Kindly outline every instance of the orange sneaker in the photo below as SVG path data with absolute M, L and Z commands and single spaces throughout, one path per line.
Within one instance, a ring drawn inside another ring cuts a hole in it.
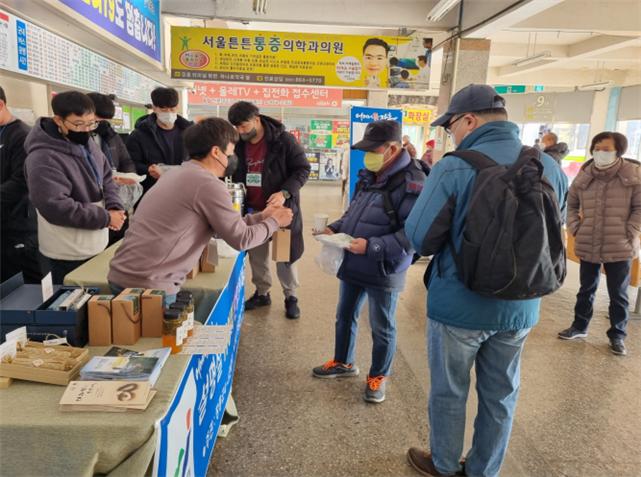
M 339 362 L 332 359 L 320 366 L 313 368 L 313 376 L 319 378 L 327 378 L 350 377 L 359 376 L 359 370 L 356 366 Z
M 385 399 L 386 376 L 381 375 L 381 376 L 372 377 L 368 375 L 367 379 L 367 383 L 363 398 L 366 402 L 375 403 L 382 403 Z

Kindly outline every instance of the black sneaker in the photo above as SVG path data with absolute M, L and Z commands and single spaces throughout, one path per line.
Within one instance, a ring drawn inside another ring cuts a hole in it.
M 611 351 L 613 354 L 623 356 L 627 354 L 627 352 L 623 339 L 618 338 L 620 339 L 614 339 L 610 340 L 610 347 Z
M 326 379 L 333 378 L 348 377 L 359 376 L 359 368 L 353 365 L 341 363 L 332 359 L 320 366 L 313 368 L 312 372 L 314 377 Z
M 581 331 L 573 327 L 570 327 L 558 333 L 558 338 L 565 340 L 571 340 L 579 338 L 584 338 L 588 336 L 587 331 Z
M 262 307 L 271 305 L 271 298 L 269 293 L 263 295 L 259 295 L 257 291 L 245 302 L 245 310 L 252 310 L 259 307 Z
M 291 319 L 298 319 L 300 316 L 300 309 L 298 305 L 298 299 L 293 296 L 285 299 L 286 318 Z

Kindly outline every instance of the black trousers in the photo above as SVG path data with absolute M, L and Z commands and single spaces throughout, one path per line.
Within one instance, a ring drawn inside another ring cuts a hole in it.
M 23 235 L 3 234 L 1 240 L 1 252 L 0 271 L 2 283 L 16 274 L 22 272 L 25 282 L 31 284 L 40 284 L 41 280 L 49 271 L 49 265 L 48 260 L 39 253 L 38 247 L 37 234 Z
M 628 290 L 631 274 L 631 260 L 618 262 L 604 263 L 608 292 L 610 300 L 609 315 L 611 326 L 606 335 L 611 339 L 624 339 L 626 335 L 626 329 L 629 317 L 629 309 Z M 577 295 L 577 301 L 575 307 L 575 317 L 572 327 L 582 331 L 586 331 L 593 314 L 593 305 L 600 278 L 600 272 L 601 264 L 586 262 L 582 260 L 580 264 L 580 289 Z

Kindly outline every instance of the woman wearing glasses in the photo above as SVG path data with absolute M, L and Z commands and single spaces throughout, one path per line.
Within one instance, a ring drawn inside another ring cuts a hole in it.
M 38 235 L 40 252 L 50 260 L 54 284 L 62 284 L 65 275 L 105 249 L 108 242 L 108 230 L 118 230 L 124 225 L 125 215 L 112 174 L 111 167 L 97 144 L 90 140 L 90 133 L 97 128 L 94 105 L 89 97 L 79 92 L 71 91 L 57 94 L 52 100 L 53 118 L 40 118 L 25 140 L 25 149 L 28 155 L 25 164 L 30 199 L 38 212 Z

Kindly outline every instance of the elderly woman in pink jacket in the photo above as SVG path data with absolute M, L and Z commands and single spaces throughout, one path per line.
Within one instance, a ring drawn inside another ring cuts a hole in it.
M 610 297 L 609 314 L 611 326 L 607 333 L 611 351 L 618 355 L 626 355 L 626 349 L 624 343 L 629 315 L 628 289 L 630 281 L 632 260 L 638 255 L 641 226 L 641 163 L 622 158 L 627 148 L 627 140 L 624 135 L 614 132 L 602 132 L 593 138 L 590 149 L 593 158 L 583 166 L 570 188 L 568 200 L 568 228 L 575 237 L 575 253 L 580 259 L 580 289 L 577 295 L 574 321 L 570 327 L 558 334 L 559 338 L 567 340 L 587 337 L 587 329 L 593 314 L 593 305 L 599 282 L 601 265 L 605 268 L 608 292 Z

